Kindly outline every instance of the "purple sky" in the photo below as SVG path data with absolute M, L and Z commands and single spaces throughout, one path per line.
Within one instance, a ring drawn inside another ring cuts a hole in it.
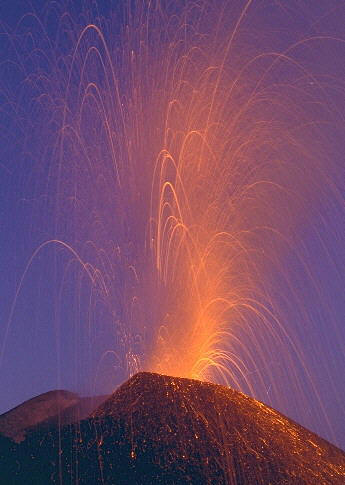
M 144 250 L 147 235 L 151 166 L 169 136 L 163 129 L 168 104 L 175 96 L 190 115 L 180 124 L 172 120 L 170 133 L 183 131 L 193 117 L 193 103 L 178 83 L 179 78 L 194 82 L 190 89 L 208 85 L 197 79 L 199 66 L 224 65 L 213 107 L 220 121 L 230 124 L 236 118 L 238 106 L 247 110 L 234 127 L 233 143 L 215 134 L 214 150 L 218 150 L 221 139 L 225 152 L 243 155 L 245 170 L 226 171 L 212 182 L 212 171 L 202 174 L 196 183 L 209 194 L 219 181 L 228 180 L 219 190 L 217 227 L 251 233 L 240 241 L 255 253 L 246 261 L 246 276 L 233 279 L 241 288 L 253 284 L 246 294 L 271 312 L 267 326 L 248 314 L 248 326 L 231 325 L 232 339 L 224 336 L 222 345 L 244 363 L 238 379 L 241 388 L 345 449 L 345 329 L 344 325 L 345 237 L 344 197 L 345 189 L 345 80 L 345 3 L 341 1 L 253 1 L 247 9 L 228 55 L 225 48 L 247 3 L 242 1 L 206 2 L 202 10 L 177 1 L 174 6 L 147 9 L 148 2 L 139 2 L 130 12 L 118 2 L 102 1 L 81 11 L 79 1 L 61 4 L 4 0 L 0 7 L 0 126 L 0 266 L 2 273 L 0 288 L 0 413 L 28 398 L 51 389 L 62 388 L 85 394 L 109 392 L 147 361 L 157 336 L 159 324 L 168 313 L 175 280 L 158 288 L 152 275 L 152 263 Z M 243 186 L 257 181 L 256 177 L 280 188 L 244 193 Z M 223 88 L 236 79 L 232 105 Z M 77 44 L 84 27 L 93 23 L 104 37 L 92 29 Z M 178 65 L 184 54 L 188 62 L 182 74 L 168 60 Z M 201 224 L 195 200 L 191 194 L 190 201 L 196 220 Z M 222 252 L 226 269 L 235 253 Z M 246 102 L 255 91 L 257 101 L 250 110 Z M 227 192 L 233 204 L 244 212 L 228 209 Z M 251 142 L 248 151 L 241 151 L 247 139 Z M 176 318 L 183 319 L 183 309 L 177 309 Z M 201 88 L 195 99 L 199 110 Z M 145 303 L 137 307 L 133 302 L 141 299 Z M 205 104 L 211 94 L 205 88 Z M 178 135 L 170 146 L 178 146 Z M 271 236 L 262 228 L 270 226 Z M 113 160 L 120 160 L 117 171 Z

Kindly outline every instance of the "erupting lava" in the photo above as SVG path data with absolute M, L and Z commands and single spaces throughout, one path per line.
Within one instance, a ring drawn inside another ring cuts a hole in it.
M 111 12 L 92 2 L 81 11 L 50 2 L 41 15 L 24 15 L 16 29 L 7 35 L 9 49 L 16 49 L 15 74 L 20 81 L 14 102 L 5 107 L 25 135 L 20 157 L 23 166 L 28 152 L 33 161 L 34 194 L 22 196 L 30 203 L 30 224 L 39 226 L 31 258 L 18 288 L 8 322 L 7 336 L 18 299 L 40 257 L 48 279 L 54 281 L 53 300 L 57 342 L 61 340 L 66 325 L 73 325 L 76 342 L 85 340 L 87 351 L 76 352 L 75 360 L 82 362 L 86 354 L 97 353 L 99 377 L 105 361 L 124 378 L 141 370 L 225 383 L 266 401 L 285 412 L 292 395 L 299 396 L 296 406 L 303 415 L 312 396 L 321 420 L 326 420 L 315 379 L 316 371 L 305 356 L 304 335 L 314 335 L 314 317 L 304 307 L 305 294 L 296 287 L 296 274 L 303 274 L 303 284 L 322 307 L 322 278 L 314 274 L 306 249 L 298 243 L 302 230 L 309 225 L 323 244 L 323 229 L 310 221 L 329 199 L 342 211 L 338 161 L 344 132 L 342 109 L 333 93 L 345 87 L 339 75 L 312 68 L 313 60 L 344 44 L 313 24 L 306 33 L 294 23 L 299 10 L 294 3 L 295 16 L 270 2 L 212 0 L 192 1 L 116 1 Z M 113 336 L 105 350 L 99 342 L 110 327 Z M 339 332 L 335 317 L 329 312 L 329 332 Z M 57 360 L 61 364 L 64 351 L 58 343 Z

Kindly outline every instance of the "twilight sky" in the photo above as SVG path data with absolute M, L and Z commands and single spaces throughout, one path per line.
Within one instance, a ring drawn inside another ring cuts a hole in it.
M 345 449 L 345 296 L 345 210 L 345 119 L 345 2 L 207 0 L 199 2 L 137 1 L 59 2 L 3 0 L 0 7 L 0 251 L 0 413 L 39 393 L 62 387 L 82 394 L 107 393 L 139 369 L 204 378 L 234 386 L 273 407 Z

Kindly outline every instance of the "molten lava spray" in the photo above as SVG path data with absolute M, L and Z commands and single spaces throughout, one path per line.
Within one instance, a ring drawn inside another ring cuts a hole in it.
M 35 270 L 54 284 L 34 301 L 51 300 L 59 368 L 66 352 L 74 353 L 76 380 L 82 360 L 93 353 L 98 358 L 94 380 L 100 379 L 107 364 L 113 374 L 125 378 L 140 370 L 226 383 L 255 396 L 308 424 L 311 400 L 319 421 L 327 422 L 328 417 L 316 381 L 317 369 L 305 353 L 309 334 L 316 354 L 322 353 L 323 339 L 315 335 L 315 314 L 306 307 L 307 292 L 327 321 L 328 331 L 342 338 L 339 323 L 323 293 L 322 277 L 316 273 L 303 231 L 312 234 L 332 269 L 335 261 L 326 243 L 333 229 L 321 208 L 332 206 L 333 214 L 343 214 L 340 161 L 344 136 L 343 106 L 338 99 L 345 86 L 337 64 L 325 61 L 333 50 L 344 53 L 343 39 L 325 31 L 321 10 L 316 21 L 307 4 L 260 1 L 135 1 L 90 3 L 80 11 L 72 2 L 63 6 L 48 2 L 42 12 L 25 15 L 14 30 L 7 32 L 8 51 L 16 50 L 15 73 L 18 83 L 5 107 L 22 136 L 18 165 L 31 161 L 31 175 L 22 197 L 29 202 L 27 234 L 31 234 L 32 255 L 19 281 L 7 328 L 8 334 L 19 300 Z M 68 327 L 74 329 L 71 348 L 61 342 Z M 107 348 L 102 347 L 102 334 L 107 334 Z

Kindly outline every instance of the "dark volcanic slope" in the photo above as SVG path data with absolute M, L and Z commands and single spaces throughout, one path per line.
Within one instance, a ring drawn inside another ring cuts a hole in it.
M 319 484 L 345 485 L 345 453 L 272 409 L 240 393 L 224 387 L 192 380 L 175 378 L 140 372 L 122 386 L 89 418 L 75 425 L 69 425 L 59 430 L 52 426 L 49 431 L 31 430 L 25 440 L 18 445 L 4 438 L 0 441 L 0 457 L 5 483 L 23 484 L 32 483 L 36 485 L 52 483 L 73 484 L 187 484 L 260 484 L 264 485 L 295 484 Z
M 76 404 L 78 400 L 78 396 L 72 392 L 60 390 L 50 391 L 35 397 L 23 403 L 11 410 L 1 415 L 0 416 L 0 433 L 18 442 L 23 440 L 25 436 L 25 430 L 55 416 L 60 412 L 67 408 Z
M 180 467 L 186 470 L 186 478 L 196 483 L 200 483 L 192 478 L 196 470 L 200 476 L 210 477 L 214 475 L 220 482 L 237 484 L 272 483 L 345 484 L 345 453 L 271 408 L 238 392 L 223 386 L 192 380 L 168 377 L 155 374 L 142 373 L 135 376 L 120 388 L 96 411 L 95 416 L 102 417 L 111 416 L 114 420 L 127 422 L 127 440 L 131 442 L 131 454 L 133 461 L 138 460 L 149 450 L 164 471 Z
M 29 429 L 34 428 L 38 426 L 46 428 L 53 424 L 60 425 L 69 424 L 84 419 L 98 406 L 107 399 L 108 396 L 86 397 L 80 397 L 76 394 L 68 391 L 60 390 L 55 390 L 44 393 L 25 402 L 0 416 L 0 433 L 10 438 L 16 442 L 23 441 Z

